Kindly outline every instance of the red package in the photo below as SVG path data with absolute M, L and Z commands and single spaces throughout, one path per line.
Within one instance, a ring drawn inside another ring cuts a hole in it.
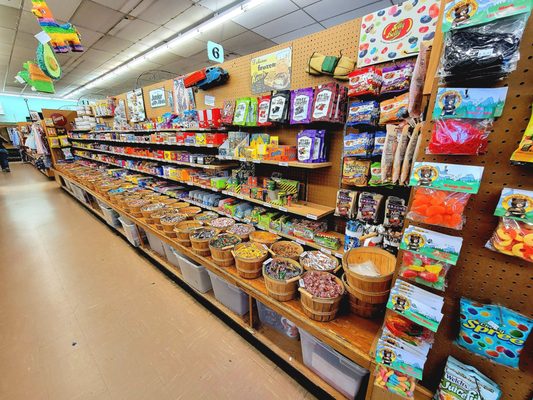
M 465 193 L 437 190 L 428 188 L 416 187 L 413 192 L 413 200 L 407 217 L 412 220 L 428 224 L 440 226 L 458 230 L 462 229 L 465 219 L 463 213 L 471 194 Z
M 444 291 L 447 285 L 446 276 L 452 265 L 444 262 L 435 260 L 425 256 L 407 251 L 404 251 L 402 257 L 402 264 L 398 274 L 401 277 L 437 290 Z
M 349 87 L 348 96 L 351 97 L 366 95 L 377 95 L 379 94 L 382 81 L 381 69 L 371 66 L 369 67 L 363 68 L 355 70 L 348 75 L 349 81 Z
M 198 120 L 199 124 L 199 128 L 203 128 L 201 129 L 207 128 L 209 127 L 207 115 L 207 110 L 197 110 Z
M 258 98 L 258 109 L 257 126 L 269 126 L 273 123 L 268 121 L 268 115 L 270 103 L 271 96 L 269 95 L 265 95 Z
M 329 82 L 318 86 L 315 90 L 312 113 L 312 122 L 320 121 L 331 122 L 333 119 L 337 98 L 339 91 L 339 85 L 334 82 Z
M 223 105 L 223 107 L 221 111 L 221 123 L 224 124 L 228 125 L 232 125 L 233 121 L 234 114 L 235 108 L 235 101 L 233 100 L 224 100 Z
M 478 155 L 486 152 L 488 143 L 488 134 L 493 120 L 443 119 L 435 120 L 431 139 L 426 150 L 426 154 L 441 154 L 464 155 Z
M 518 257 L 528 262 L 533 263 L 533 224 L 524 222 L 509 218 L 501 218 L 499 223 L 490 240 L 486 245 L 487 248 L 508 255 Z

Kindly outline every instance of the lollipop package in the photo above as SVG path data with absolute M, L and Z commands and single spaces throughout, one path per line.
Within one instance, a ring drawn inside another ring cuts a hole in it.
M 520 355 L 533 325 L 533 320 L 503 306 L 479 303 L 462 297 L 460 305 L 460 331 L 456 343 L 460 346 L 478 355 L 488 358 L 493 362 L 513 368 L 518 368 Z
M 413 199 L 410 210 L 408 214 L 409 219 L 427 224 L 436 225 L 458 230 L 462 229 L 465 219 L 464 214 L 464 210 L 470 197 L 470 193 L 450 192 L 427 188 L 415 187 L 413 194 Z
M 434 124 L 431 138 L 426 150 L 426 154 L 474 155 L 484 154 L 487 149 L 489 132 L 493 123 L 491 119 L 481 120 L 457 119 L 437 119 Z
M 402 255 L 402 263 L 398 275 L 403 278 L 426 286 L 440 291 L 444 291 L 447 285 L 447 281 L 446 277 L 448 272 L 452 265 L 445 262 L 436 260 L 425 256 L 407 251 L 404 251 Z

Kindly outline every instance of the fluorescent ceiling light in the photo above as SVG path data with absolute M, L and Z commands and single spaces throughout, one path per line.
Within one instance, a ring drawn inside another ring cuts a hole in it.
M 62 98 L 58 97 L 44 96 L 26 95 L 22 94 L 16 94 L 0 92 L 0 97 L 5 96 L 10 97 L 27 98 L 36 99 L 47 100 L 64 101 L 69 102 L 73 100 L 66 100 Z
M 153 49 L 142 55 L 132 59 L 125 64 L 101 75 L 90 82 L 81 86 L 75 90 L 62 97 L 70 97 L 75 95 L 86 89 L 97 85 L 96 81 L 116 77 L 132 68 L 163 54 L 171 48 L 179 45 L 223 23 L 234 18 L 239 15 L 252 9 L 265 2 L 267 0 L 248 0 L 220 14 L 216 15 L 208 21 L 181 34 L 168 42 L 161 45 Z

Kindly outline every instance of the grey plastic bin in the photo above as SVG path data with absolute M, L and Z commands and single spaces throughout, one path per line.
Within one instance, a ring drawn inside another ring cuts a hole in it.
M 195 289 L 202 293 L 207 292 L 212 289 L 212 285 L 207 272 L 206 268 L 193 262 L 193 261 L 181 254 L 176 256 L 179 261 L 179 265 L 184 279 L 187 283 Z
M 297 327 L 294 323 L 287 319 L 283 317 L 259 301 L 257 301 L 258 312 L 259 318 L 262 324 L 268 325 L 272 327 L 285 335 L 290 338 L 297 340 L 299 336 Z
M 249 296 L 239 288 L 229 283 L 210 271 L 208 272 L 216 299 L 237 314 L 242 316 L 249 312 L 248 300 Z

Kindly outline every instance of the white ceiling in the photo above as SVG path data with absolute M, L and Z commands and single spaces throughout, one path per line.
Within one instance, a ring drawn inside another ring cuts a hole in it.
M 239 4 L 243 0 L 47 0 L 57 21 L 74 23 L 80 32 L 86 52 L 61 54 L 57 56 L 63 68 L 63 78 L 56 83 L 56 95 L 61 96 L 145 51 L 213 16 L 219 10 Z M 129 71 L 118 80 L 107 80 L 101 85 L 91 89 L 89 93 L 111 95 L 131 90 L 136 84 L 137 78 L 143 71 L 154 70 L 167 71 L 175 75 L 186 73 L 210 64 L 207 58 L 206 42 L 210 40 L 223 44 L 227 58 L 244 55 L 304 36 L 391 5 L 395 0 L 270 0 L 258 6 L 164 54 Z M 28 94 L 32 91 L 15 82 L 14 77 L 26 60 L 33 59 L 37 40 L 32 36 L 41 31 L 37 21 L 31 12 L 31 0 L 0 0 L 0 92 Z M 161 80 L 161 74 L 153 74 L 153 80 Z M 144 85 L 147 78 L 143 76 Z

